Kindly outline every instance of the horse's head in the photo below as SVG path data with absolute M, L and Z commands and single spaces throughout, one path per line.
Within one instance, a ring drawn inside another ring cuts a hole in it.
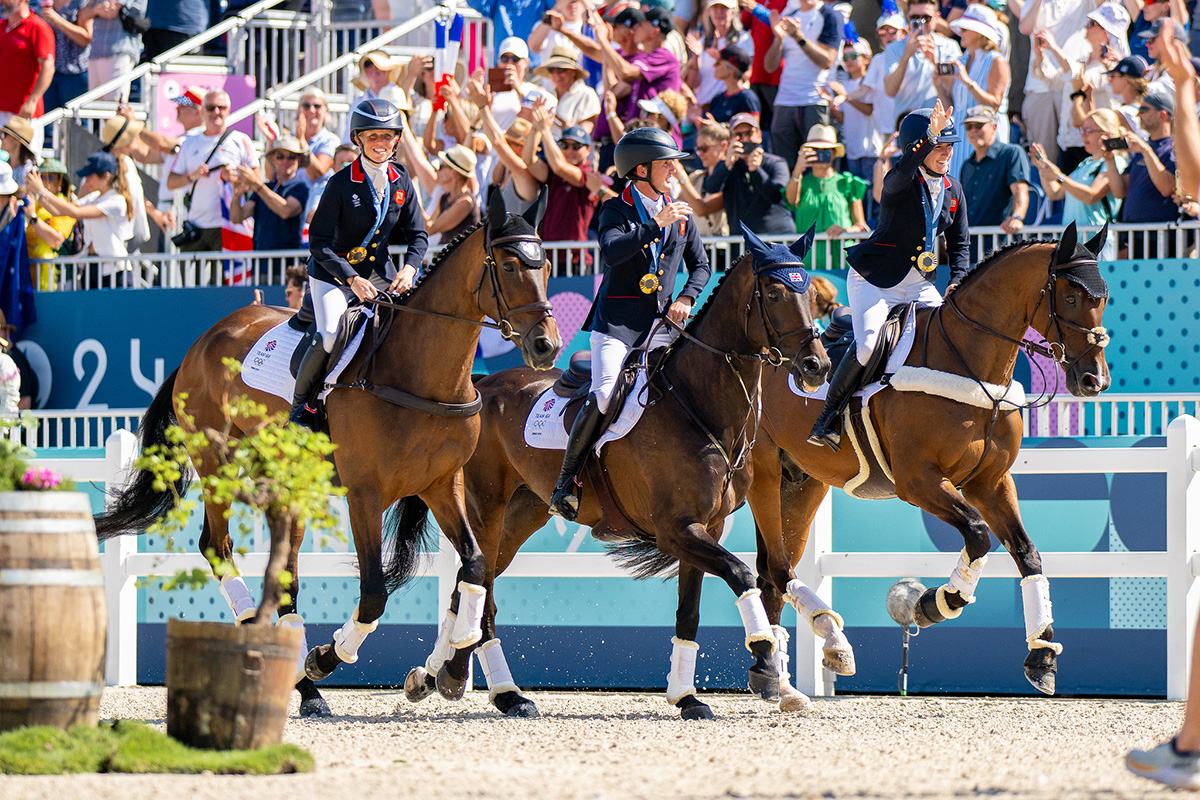
M 500 324 L 502 336 L 518 341 L 525 364 L 538 370 L 551 369 L 562 347 L 562 340 L 546 294 L 549 276 L 549 265 L 536 229 L 545 210 L 546 191 L 543 187 L 536 202 L 522 215 L 507 213 L 501 192 L 493 191 L 489 200 L 485 228 L 485 281 L 490 280 L 492 293 L 480 292 L 481 309 Z
M 803 264 L 815 237 L 815 226 L 788 247 L 765 243 L 742 223 L 742 228 L 754 276 L 754 291 L 746 306 L 746 335 L 768 350 L 776 364 L 781 363 L 785 356 L 791 359 L 791 371 L 795 379 L 810 391 L 814 391 L 826 380 L 831 368 L 828 356 L 814 327 L 810 297 L 811 278 Z M 762 323 L 762 341 L 755 340 L 749 324 L 750 315 L 756 311 Z M 784 348 L 796 348 L 792 353 Z
M 1066 387 L 1071 394 L 1080 397 L 1093 397 L 1108 388 L 1111 382 L 1104 349 L 1109 340 L 1102 318 L 1108 297 L 1108 288 L 1098 268 L 1098 257 L 1107 236 L 1107 224 L 1091 241 L 1079 243 L 1075 226 L 1073 222 L 1065 231 L 1054 252 L 1047 285 L 1048 305 L 1048 324 L 1046 335 L 1062 366 L 1066 377 Z

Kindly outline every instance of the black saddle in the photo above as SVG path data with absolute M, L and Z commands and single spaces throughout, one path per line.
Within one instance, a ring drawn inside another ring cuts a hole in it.
M 592 372 L 591 351 L 577 351 L 570 358 L 568 369 L 562 372 L 552 387 L 555 394 L 569 400 L 563 416 L 565 427 L 569 433 L 575 416 L 590 392 Z M 644 351 L 632 349 L 627 356 L 602 423 L 600 434 L 620 415 L 631 388 L 634 384 Z M 658 353 L 657 349 L 650 357 L 655 358 Z
M 348 294 L 349 308 L 340 321 L 337 331 L 334 346 L 329 356 L 328 369 L 332 369 L 337 363 L 344 350 L 369 318 L 365 314 L 366 307 L 359 301 L 347 287 L 341 290 Z M 292 376 L 296 376 L 300 362 L 306 349 L 305 345 L 308 339 L 317 336 L 312 296 L 310 292 L 305 292 L 301 307 L 288 322 L 289 327 L 306 335 L 292 355 L 290 369 Z M 384 291 L 387 287 L 373 276 L 372 281 L 380 291 Z M 378 321 L 378 314 L 373 318 Z
M 892 308 L 882 328 L 877 344 L 865 369 L 860 387 L 869 385 L 881 379 L 889 357 L 897 345 L 909 317 L 913 312 L 915 302 L 909 302 Z M 854 357 L 855 339 L 852 327 L 851 315 L 847 313 L 835 315 L 830 324 L 822 334 L 821 339 L 830 359 L 832 368 L 829 375 L 833 374 L 844 357 Z

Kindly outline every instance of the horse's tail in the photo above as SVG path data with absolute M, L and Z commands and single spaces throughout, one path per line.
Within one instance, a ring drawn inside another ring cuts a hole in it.
M 661 552 L 652 540 L 637 539 L 618 543 L 605 545 L 607 552 L 622 568 L 631 573 L 634 579 L 640 580 L 656 577 L 668 579 L 678 576 L 678 560 Z
M 140 533 L 174 507 L 176 494 L 167 490 L 157 490 L 154 486 L 155 478 L 149 471 L 139 470 L 130 484 L 122 490 L 110 492 L 111 505 L 108 510 L 94 517 L 97 536 L 101 541 L 126 533 Z M 141 420 L 139 432 L 141 448 L 167 443 L 166 429 L 176 423 L 173 399 L 175 382 L 178 372 L 177 368 L 163 383 Z M 175 486 L 178 496 L 184 496 L 191 479 L 190 470 L 184 469 Z
M 414 577 L 420 554 L 432 539 L 432 531 L 428 519 L 428 506 L 416 495 L 397 500 L 386 512 L 383 523 L 383 539 L 392 539 L 393 549 L 391 557 L 384 566 L 385 584 L 389 595 L 405 585 Z

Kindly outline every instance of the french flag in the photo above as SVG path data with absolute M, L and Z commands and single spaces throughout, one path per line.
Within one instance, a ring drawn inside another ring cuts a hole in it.
M 436 112 L 444 109 L 445 99 L 440 95 L 440 90 L 454 74 L 454 68 L 458 58 L 463 36 L 464 21 L 462 16 L 454 11 L 451 4 L 450 15 L 445 20 L 441 19 L 435 21 L 436 31 L 436 46 L 434 60 L 435 74 L 439 75 L 436 85 L 437 93 L 433 101 L 433 107 Z
M 239 223 L 232 222 L 229 209 L 232 202 L 232 187 L 227 183 L 223 183 L 221 194 L 222 232 L 222 248 L 226 251 L 250 251 L 254 249 L 253 240 L 254 222 L 252 218 Z M 225 285 L 239 286 L 249 282 L 251 263 L 249 259 L 230 259 L 223 261 L 224 269 Z

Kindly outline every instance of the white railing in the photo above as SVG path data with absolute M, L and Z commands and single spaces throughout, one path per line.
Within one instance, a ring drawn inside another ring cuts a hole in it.
M 1057 578 L 1167 577 L 1167 696 L 1172 699 L 1186 698 L 1200 588 L 1200 483 L 1200 420 L 1186 415 L 1169 423 L 1166 447 L 1029 449 L 1021 451 L 1012 471 L 1017 474 L 1166 473 L 1167 550 L 1152 552 L 1042 552 L 1044 575 Z M 111 686 L 136 683 L 137 578 L 173 574 L 178 569 L 208 568 L 199 554 L 138 553 L 134 536 L 107 541 L 102 559 L 110 619 L 106 679 Z M 957 561 L 958 553 L 835 552 L 832 545 L 832 500 L 827 495 L 812 525 L 807 547 L 796 570 L 797 576 L 832 605 L 832 578 L 839 577 L 949 576 Z M 627 576 L 604 554 L 558 553 L 519 553 L 505 573 L 509 577 L 615 578 Z M 137 451 L 136 437 L 126 430 L 108 436 L 105 459 L 38 460 L 80 481 L 123 482 Z M 821 647 L 802 621 L 793 637 L 796 647 L 796 686 L 808 694 L 832 694 L 833 676 L 821 668 Z M 456 581 L 458 558 L 442 536 L 438 552 L 424 555 L 423 573 L 438 577 L 439 618 Z M 343 553 L 301 553 L 299 571 L 305 577 L 357 577 L 357 570 Z M 997 553 L 984 577 L 1018 578 L 1015 563 Z M 246 574 L 262 574 L 268 554 L 251 553 L 235 560 Z M 753 569 L 756 553 L 736 554 Z
M 8 439 L 15 440 L 28 447 L 38 449 L 96 448 L 105 446 L 110 436 L 118 430 L 136 431 L 145 409 L 110 409 L 106 410 L 41 410 L 26 413 L 37 423 L 31 427 L 19 426 L 8 428 L 4 434 Z

